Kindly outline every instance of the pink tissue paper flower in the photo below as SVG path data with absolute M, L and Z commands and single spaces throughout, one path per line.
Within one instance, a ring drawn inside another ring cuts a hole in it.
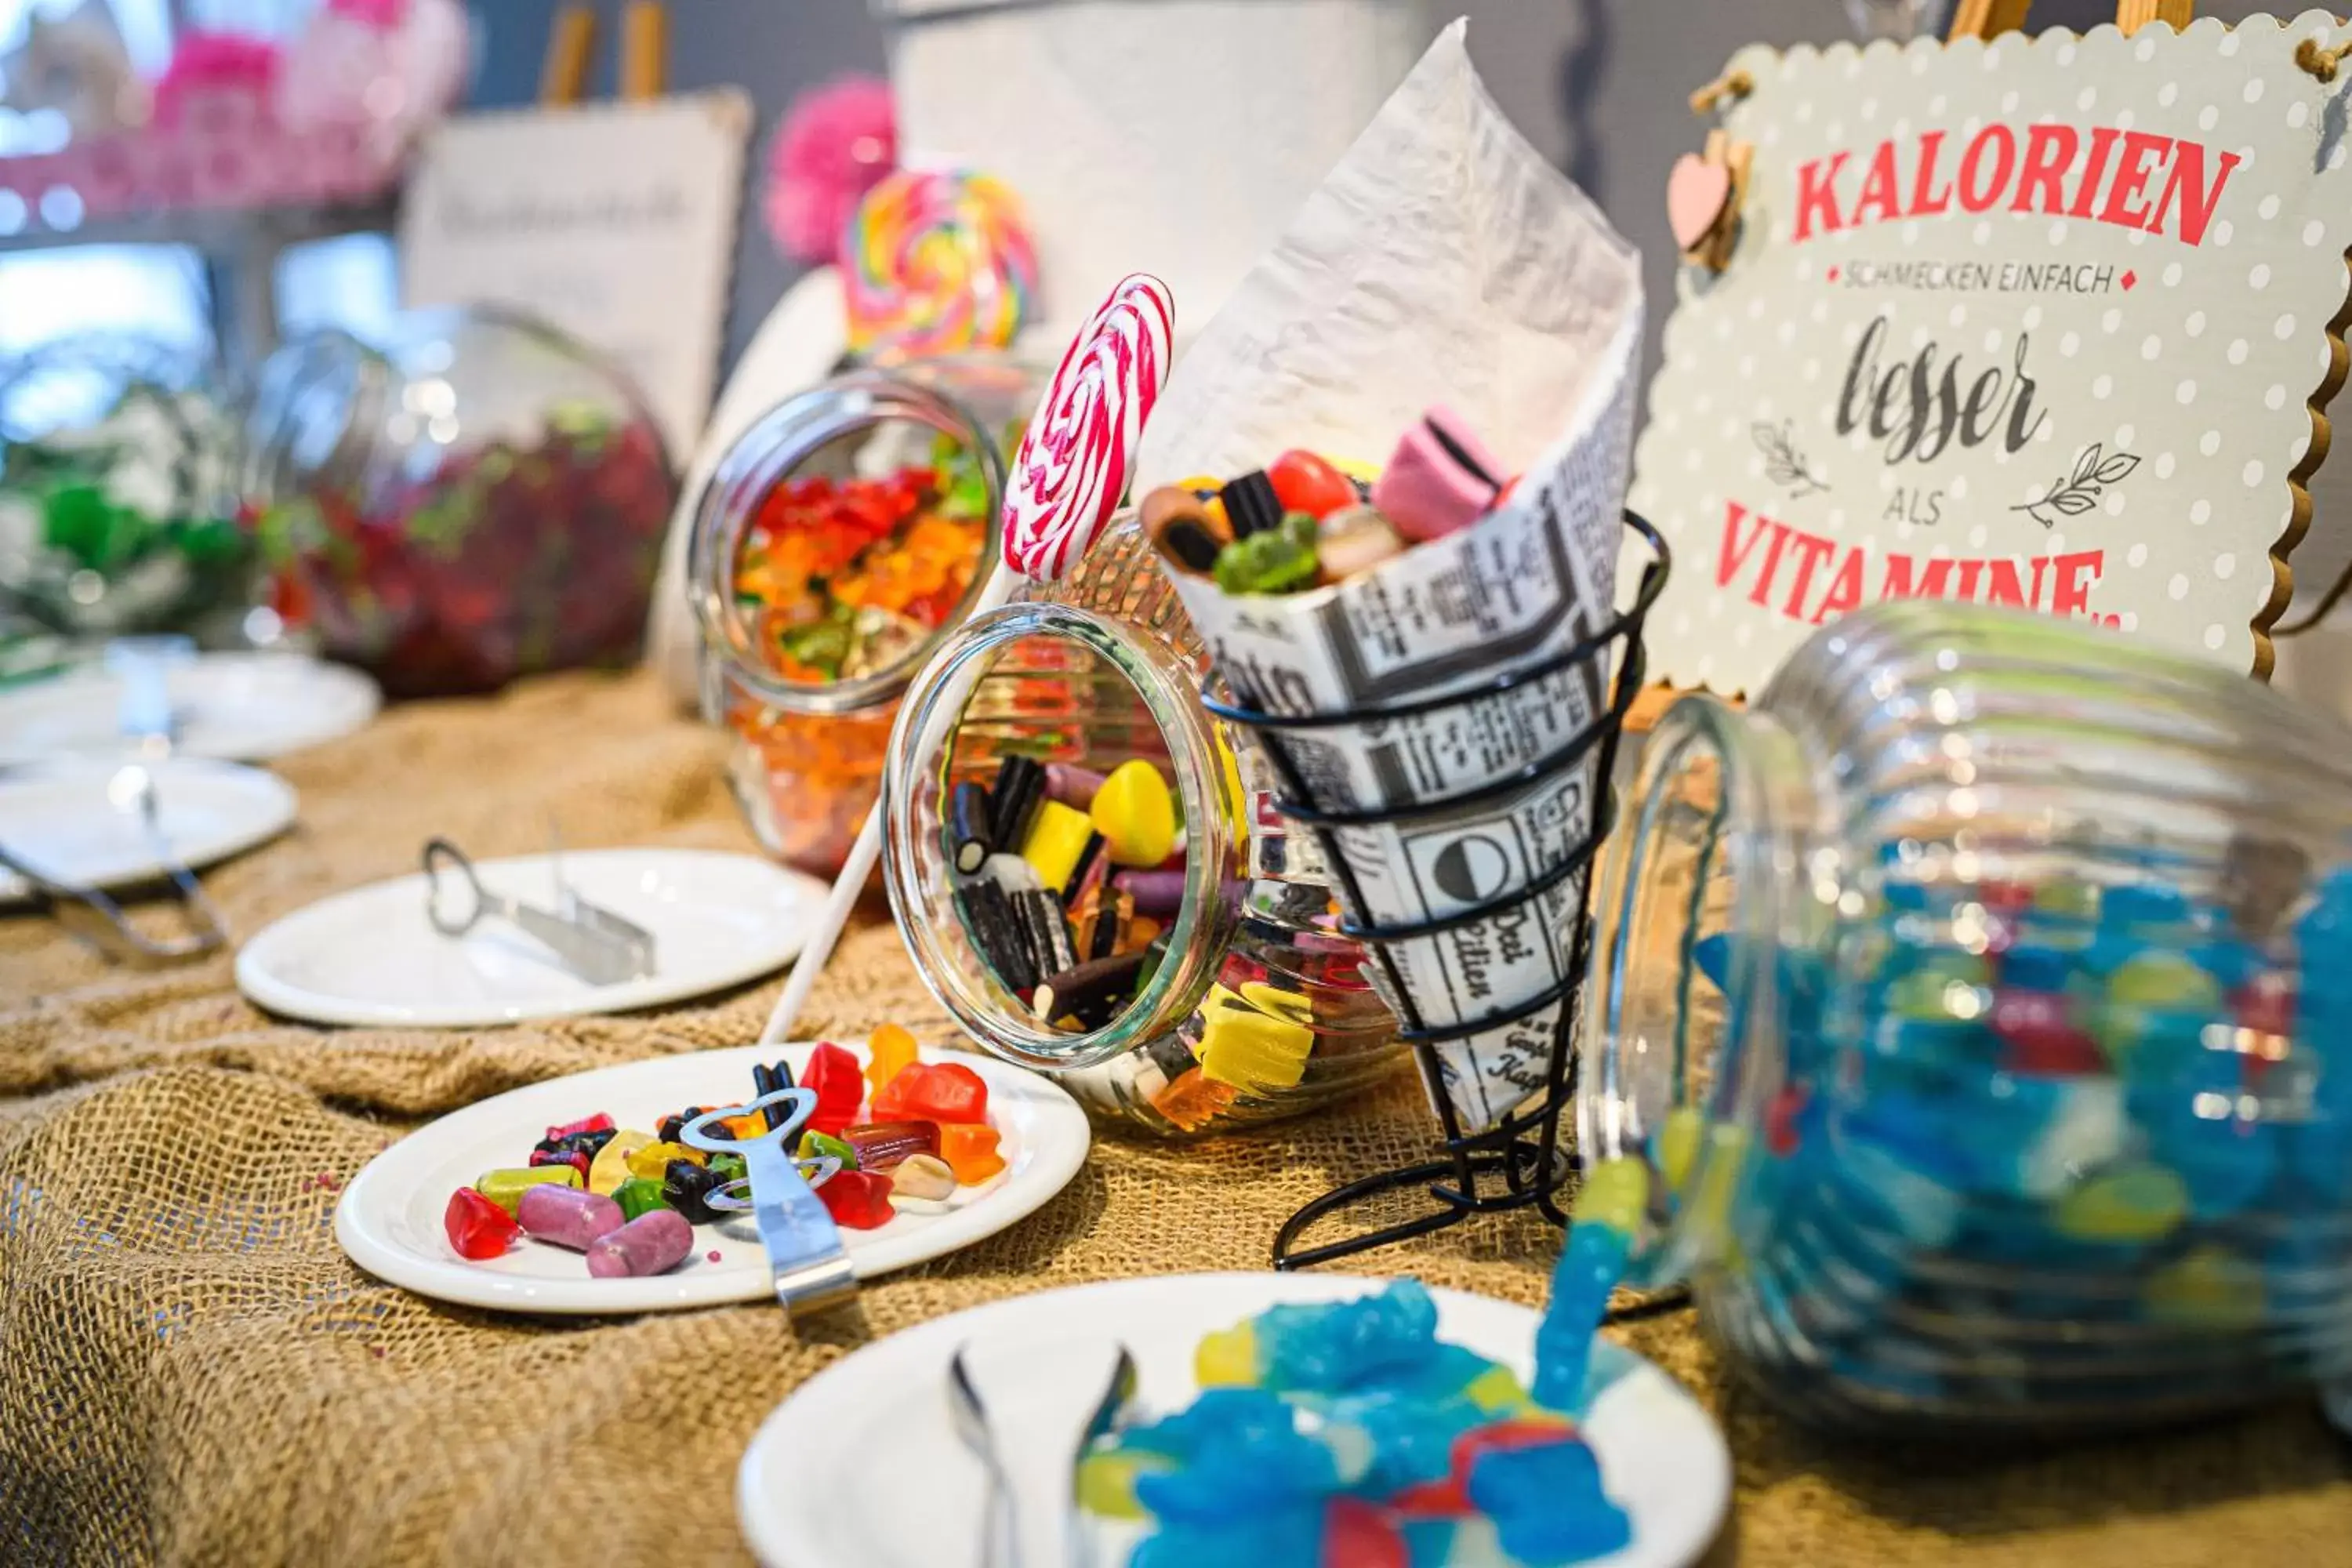
M 299 133 L 346 124 L 366 128 L 381 155 L 394 156 L 427 123 L 437 117 L 459 96 L 468 67 L 469 27 L 458 0 L 331 0 L 289 45 L 274 99 L 279 122 Z
M 793 258 L 814 264 L 834 260 L 845 227 L 862 195 L 896 166 L 895 115 L 887 84 L 868 76 L 845 76 L 804 93 L 791 106 L 772 143 L 764 210 L 771 233 L 781 248 Z

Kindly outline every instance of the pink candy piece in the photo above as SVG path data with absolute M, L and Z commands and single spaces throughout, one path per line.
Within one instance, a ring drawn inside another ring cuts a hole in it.
M 1011 467 L 1003 510 L 1004 561 L 1013 570 L 1035 582 L 1058 581 L 1090 547 L 1129 489 L 1144 426 L 1169 375 L 1173 300 L 1164 282 L 1139 272 L 1123 279 L 1074 340 L 1042 395 Z
M 597 1278 L 636 1277 L 661 1273 L 682 1261 L 693 1248 L 693 1227 L 680 1214 L 667 1208 L 656 1208 L 598 1238 L 587 1247 L 587 1267 L 591 1275 Z
M 609 1196 L 554 1184 L 542 1184 L 526 1188 L 518 1203 L 516 1217 L 524 1231 L 535 1239 L 584 1251 L 599 1237 L 622 1226 L 625 1217 L 617 1202 Z
M 1467 526 L 1489 510 L 1498 496 L 1504 478 L 1504 466 L 1476 440 L 1460 419 L 1443 407 L 1435 407 L 1402 436 L 1371 493 L 1371 504 L 1407 539 L 1418 542 L 1433 541 Z

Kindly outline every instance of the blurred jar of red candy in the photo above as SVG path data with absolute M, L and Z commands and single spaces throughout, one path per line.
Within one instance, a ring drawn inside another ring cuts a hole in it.
M 996 556 L 1003 464 L 1037 390 L 1034 372 L 1002 356 L 972 354 L 846 373 L 780 405 L 751 428 L 722 458 L 697 507 L 688 575 L 703 643 L 705 714 L 735 733 L 731 783 L 754 831 L 772 854 L 820 876 L 837 871 L 875 800 L 898 699 L 943 635 L 961 622 Z
M 535 671 L 627 662 L 636 656 L 677 480 L 656 425 L 625 375 L 600 353 L 520 313 L 479 308 L 412 314 L 382 349 L 334 331 L 290 342 L 263 366 L 250 419 L 248 486 L 264 542 L 284 563 L 280 613 L 310 627 L 329 655 L 368 668 L 395 697 L 481 692 Z

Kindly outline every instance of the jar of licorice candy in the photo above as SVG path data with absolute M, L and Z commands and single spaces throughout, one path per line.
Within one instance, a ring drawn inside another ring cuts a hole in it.
M 1025 585 L 1013 604 L 977 617 L 945 640 L 908 692 L 885 768 L 886 872 L 893 909 L 928 987 L 983 1047 L 1008 1059 L 1054 1072 L 1098 1116 L 1170 1134 L 1203 1132 L 1313 1110 L 1389 1074 L 1408 1058 L 1392 1017 L 1364 979 L 1362 946 L 1341 934 L 1328 876 L 1305 836 L 1292 837 L 1265 805 L 1271 784 L 1253 743 L 1209 717 L 1199 700 L 1206 653 L 1131 514 L 1121 516 L 1060 583 Z
M 826 877 L 838 870 L 878 793 L 883 757 L 900 693 L 944 634 L 962 620 L 995 558 L 1004 454 L 1035 393 L 1034 374 L 1012 360 L 979 353 L 848 373 L 778 405 L 728 450 L 697 504 L 688 575 L 702 642 L 705 715 L 734 733 L 730 782 L 753 830 L 772 854 Z
M 2149 1424 L 2242 1405 L 2352 1371 L 2352 731 L 2231 671 L 2044 617 L 1915 601 L 1860 613 L 1813 635 L 1745 711 L 1706 696 L 1685 697 L 1656 727 L 1595 901 L 1593 996 L 1583 1018 L 1578 1152 L 1633 1231 L 1635 1283 L 1689 1279 L 1704 1321 L 1731 1360 L 1781 1404 L 1836 1426 L 2042 1435 Z

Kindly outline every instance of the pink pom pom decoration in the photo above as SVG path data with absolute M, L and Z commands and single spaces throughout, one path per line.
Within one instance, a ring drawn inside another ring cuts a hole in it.
M 1057 581 L 1090 548 L 1124 496 L 1132 477 L 1141 433 L 1168 376 L 1173 319 L 1172 297 L 1161 280 L 1139 272 L 1122 280 L 1066 351 L 1033 416 L 1012 466 L 1003 509 L 1003 552 L 1012 569 L 1035 581 Z
M 809 263 L 832 262 L 860 197 L 897 165 L 895 112 L 887 83 L 866 76 L 844 76 L 800 96 L 790 108 L 772 145 L 764 212 L 772 236 L 785 254 Z

